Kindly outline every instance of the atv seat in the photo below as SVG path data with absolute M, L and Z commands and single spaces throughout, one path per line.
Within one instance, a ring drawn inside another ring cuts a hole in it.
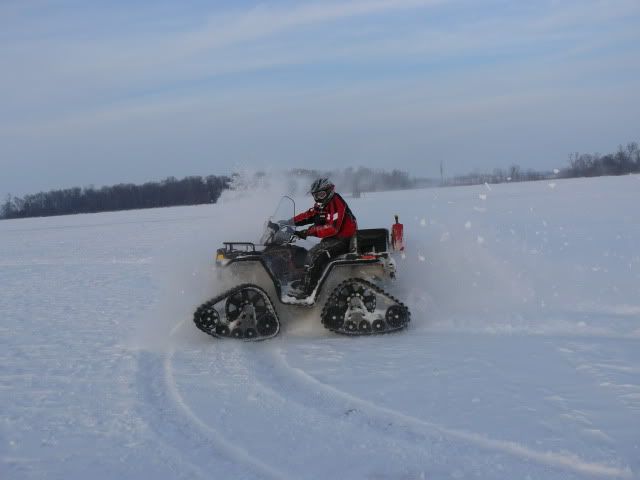
M 358 254 L 379 253 L 388 252 L 388 247 L 389 231 L 384 228 L 378 228 L 376 229 L 362 229 L 358 230 L 352 240 L 351 251 Z

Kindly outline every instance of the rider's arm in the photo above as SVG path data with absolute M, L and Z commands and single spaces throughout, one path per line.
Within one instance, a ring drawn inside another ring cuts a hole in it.
M 314 218 L 317 213 L 316 207 L 313 207 L 308 210 L 297 215 L 293 219 L 293 221 L 296 226 L 301 226 L 310 224 L 314 222 Z

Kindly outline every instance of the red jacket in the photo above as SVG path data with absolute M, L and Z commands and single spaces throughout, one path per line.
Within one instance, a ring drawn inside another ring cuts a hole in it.
M 344 238 L 349 238 L 355 235 L 357 228 L 357 223 L 355 217 L 341 196 L 335 193 L 327 205 L 323 207 L 317 203 L 310 209 L 295 216 L 294 221 L 296 226 L 306 225 L 313 223 L 314 225 L 308 229 L 308 235 L 323 238 L 331 237 Z

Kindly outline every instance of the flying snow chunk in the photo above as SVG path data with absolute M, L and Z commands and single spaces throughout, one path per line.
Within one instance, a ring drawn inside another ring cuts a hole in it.
M 485 194 L 479 194 L 479 199 L 484 201 L 485 200 L 487 199 L 487 195 Z
M 556 183 L 554 182 L 552 182 L 548 184 L 549 188 L 553 189 L 554 188 L 556 187 Z
M 420 221 L 420 225 L 423 227 L 426 226 L 426 219 L 424 218 L 423 217 Z
M 471 229 L 471 222 L 469 221 L 467 221 L 464 226 L 466 227 L 464 228 L 468 230 Z
M 559 175 L 560 170 L 556 168 L 556 169 L 553 170 L 553 173 L 557 175 L 558 173 Z
M 419 261 L 424 262 L 426 259 L 426 257 L 420 254 L 418 256 Z
M 477 243 L 479 244 L 483 244 L 485 241 L 485 239 L 481 236 L 477 236 Z

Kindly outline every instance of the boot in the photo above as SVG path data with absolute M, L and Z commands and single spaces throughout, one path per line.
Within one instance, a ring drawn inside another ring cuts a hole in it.
M 289 296 L 298 299 L 305 299 L 308 295 L 306 287 L 306 280 L 294 280 L 290 285 L 286 293 Z

